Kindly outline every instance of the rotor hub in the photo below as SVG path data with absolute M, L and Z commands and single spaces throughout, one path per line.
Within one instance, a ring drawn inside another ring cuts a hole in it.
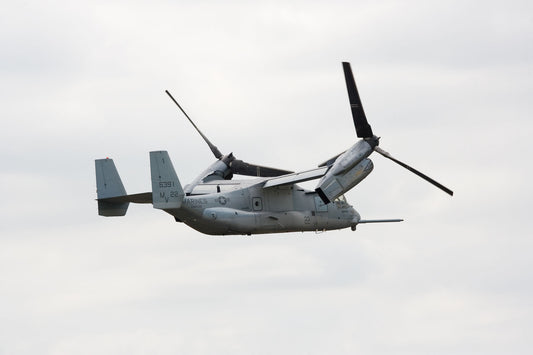
M 380 137 L 373 135 L 372 137 L 364 138 L 364 139 L 373 149 L 378 146 L 379 146 L 379 143 Z

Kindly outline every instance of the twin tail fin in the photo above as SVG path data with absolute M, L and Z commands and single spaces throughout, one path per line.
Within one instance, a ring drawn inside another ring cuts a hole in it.
M 102 216 L 125 216 L 130 202 L 137 203 L 152 203 L 154 208 L 161 209 L 173 209 L 180 208 L 185 195 L 167 151 L 155 151 L 150 153 L 150 160 L 152 187 L 152 191 L 148 192 L 130 195 L 127 194 L 113 160 L 108 158 L 95 160 L 97 190 L 98 214 Z

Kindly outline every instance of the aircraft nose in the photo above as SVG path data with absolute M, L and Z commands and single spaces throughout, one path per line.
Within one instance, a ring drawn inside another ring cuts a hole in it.
M 359 223 L 359 222 L 361 219 L 361 217 L 359 213 L 353 208 L 352 207 L 353 216 L 352 223 L 355 224 Z

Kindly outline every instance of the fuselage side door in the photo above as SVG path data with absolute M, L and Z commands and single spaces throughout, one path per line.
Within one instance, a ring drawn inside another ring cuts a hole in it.
M 315 197 L 314 195 L 315 205 L 315 222 L 316 220 L 315 226 L 316 230 L 322 230 L 326 228 L 328 224 L 328 205 L 323 202 L 321 198 L 317 195 Z

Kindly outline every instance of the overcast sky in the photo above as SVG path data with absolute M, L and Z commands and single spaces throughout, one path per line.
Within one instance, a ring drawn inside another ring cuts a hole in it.
M 532 1 L 229 1 L 31 1 L 3 2 L 0 14 L 0 197 L 0 354 L 530 354 L 533 346 L 532 190 L 533 26 Z M 368 119 L 383 148 L 456 191 L 453 198 L 382 157 L 373 155 L 374 173 L 345 196 L 364 218 L 406 218 L 401 224 L 359 226 L 358 230 L 254 236 L 207 237 L 147 205 L 132 205 L 124 218 L 106 218 L 97 216 L 94 158 L 113 157 L 129 194 L 150 191 L 149 150 L 168 150 L 182 183 L 188 183 L 214 159 L 206 145 L 163 92 L 168 88 L 219 150 L 253 163 L 295 170 L 311 168 L 353 144 L 356 140 L 340 61 L 351 62 Z

